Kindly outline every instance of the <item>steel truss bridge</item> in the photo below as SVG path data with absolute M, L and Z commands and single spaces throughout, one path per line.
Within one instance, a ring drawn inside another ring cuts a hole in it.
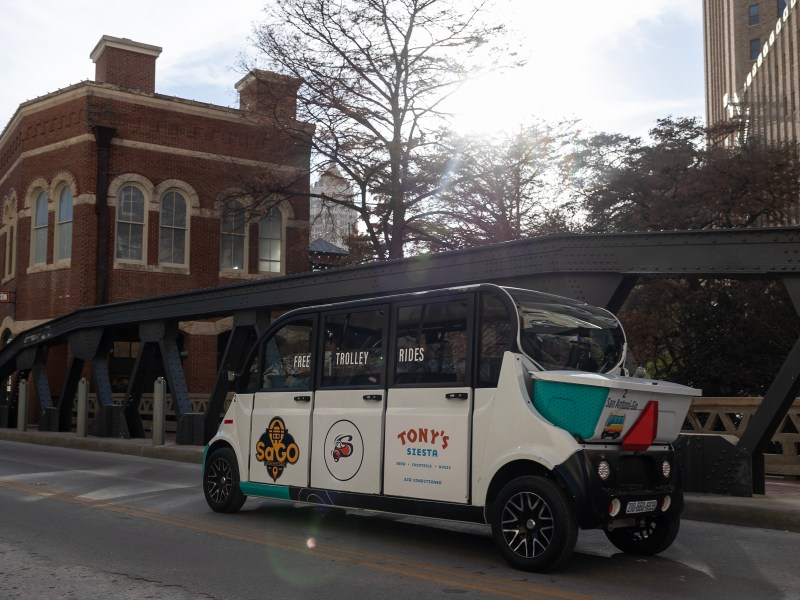
M 189 441 L 178 439 L 179 443 L 205 443 L 216 433 L 229 385 L 226 372 L 241 370 L 251 343 L 269 322 L 271 312 L 299 306 L 383 294 L 487 282 L 531 288 L 576 298 L 617 312 L 640 278 L 757 278 L 783 281 L 796 310 L 800 313 L 800 227 L 759 229 L 554 235 L 482 247 L 373 264 L 248 282 L 234 285 L 83 308 L 21 333 L 0 350 L 0 378 L 12 378 L 14 391 L 20 379 L 34 376 L 41 409 L 54 416 L 54 429 L 71 430 L 73 403 L 84 364 L 91 363 L 99 410 L 114 406 L 108 366 L 109 345 L 120 330 L 131 332 L 140 343 L 121 410 L 129 435 L 145 437 L 138 406 L 154 359 L 160 355 L 172 397 L 176 419 L 196 433 Z M 719 436 L 681 436 L 677 445 L 688 490 L 745 495 L 764 492 L 763 452 L 800 390 L 800 340 L 796 342 L 737 444 Z M 233 323 L 205 414 L 193 413 L 178 346 L 178 322 L 233 317 Z M 48 348 L 67 343 L 71 357 L 64 384 L 55 404 L 46 377 Z M 15 394 L 12 390 L 10 410 L 15 411 Z

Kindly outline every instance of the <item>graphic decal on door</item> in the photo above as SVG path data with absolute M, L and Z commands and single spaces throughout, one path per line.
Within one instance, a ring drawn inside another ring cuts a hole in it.
M 344 434 L 337 436 L 334 442 L 334 447 L 332 454 L 334 462 L 338 462 L 341 458 L 352 456 L 353 450 L 353 446 L 352 442 L 353 436 L 349 434 Z
M 393 470 L 404 475 L 402 480 L 403 484 L 430 486 L 439 486 L 446 485 L 447 473 L 452 471 L 453 467 L 451 462 L 453 455 L 447 452 L 450 442 L 450 437 L 444 429 L 421 427 L 409 427 L 399 432 L 396 437 L 401 443 L 399 450 L 395 447 L 389 450 L 396 458 L 393 462 Z
M 264 464 L 270 477 L 275 481 L 282 475 L 286 467 L 297 462 L 299 458 L 299 448 L 292 435 L 288 431 L 282 417 L 274 417 L 270 422 L 267 428 L 257 442 L 255 456 L 256 460 Z
M 424 422 L 419 416 L 409 415 L 387 415 L 384 462 L 384 494 L 441 501 L 467 502 L 469 489 L 469 450 L 467 430 L 468 418 L 464 415 L 457 418 L 451 415 L 429 415 L 424 417 Z
M 347 481 L 353 478 L 359 471 L 364 458 L 364 445 L 361 433 L 355 424 L 348 420 L 339 420 L 332 425 L 327 433 L 324 448 L 326 466 L 330 474 L 339 481 Z

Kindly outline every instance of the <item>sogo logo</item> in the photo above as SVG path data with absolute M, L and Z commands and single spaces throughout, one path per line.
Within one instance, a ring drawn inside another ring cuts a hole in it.
M 255 456 L 256 460 L 263 463 L 267 469 L 269 475 L 275 482 L 281 476 L 287 465 L 296 463 L 299 458 L 299 448 L 292 435 L 288 431 L 282 417 L 274 417 L 270 422 L 266 430 L 257 441 Z

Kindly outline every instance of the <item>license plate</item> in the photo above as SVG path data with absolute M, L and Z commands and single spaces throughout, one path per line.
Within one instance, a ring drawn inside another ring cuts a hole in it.
M 626 510 L 626 514 L 634 514 L 653 511 L 657 508 L 657 500 L 647 500 L 645 501 L 632 501 L 627 503 Z

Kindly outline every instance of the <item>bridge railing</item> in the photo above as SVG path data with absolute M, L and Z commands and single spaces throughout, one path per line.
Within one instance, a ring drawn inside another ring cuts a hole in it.
M 762 397 L 700 397 L 694 399 L 686 418 L 682 432 L 687 433 L 702 433 L 727 434 L 739 438 L 761 402 Z M 781 424 L 765 455 L 765 472 L 770 475 L 800 476 L 800 398 L 793 405 Z M 146 431 L 150 432 L 153 409 L 153 394 L 143 394 L 139 409 Z M 190 398 L 193 412 L 203 413 L 208 407 L 208 394 L 191 394 Z M 174 433 L 176 428 L 171 397 L 167 394 L 167 431 Z M 94 416 L 96 409 L 96 398 L 94 394 L 89 394 L 88 409 L 90 419 Z M 114 394 L 114 404 L 121 404 L 124 399 L 124 394 Z M 226 410 L 232 394 L 228 394 L 225 404 Z
M 153 405 L 154 398 L 152 393 L 146 393 L 141 396 L 139 407 L 139 413 L 147 436 L 152 435 Z M 166 414 L 165 425 L 167 433 L 175 433 L 177 428 L 172 397 L 168 392 L 166 396 Z M 189 398 L 193 413 L 204 413 L 207 409 L 209 401 L 209 394 L 190 394 Z M 88 397 L 87 408 L 88 417 L 90 421 L 94 418 L 97 410 L 97 395 L 91 392 Z M 124 403 L 125 394 L 121 393 L 113 393 L 112 398 L 114 405 L 120 406 Z M 227 409 L 233 394 L 229 393 L 226 398 L 223 410 Z M 77 420 L 77 415 L 74 409 L 72 423 L 74 430 Z
M 739 438 L 746 428 L 750 420 L 762 401 L 762 397 L 700 397 L 694 399 L 681 432 L 688 433 L 704 433 L 727 434 Z M 800 476 L 800 399 L 795 401 L 779 427 L 764 455 L 766 475 Z

